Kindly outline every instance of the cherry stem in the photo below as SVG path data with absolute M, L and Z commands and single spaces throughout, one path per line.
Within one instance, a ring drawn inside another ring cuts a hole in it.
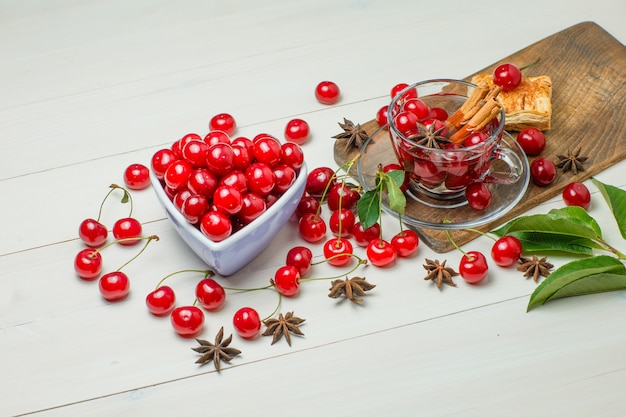
M 151 235 L 153 236 L 145 237 L 135 237 L 119 239 L 113 241 L 108 243 L 101 247 L 91 252 L 89 256 L 93 258 L 97 255 L 96 254 L 100 253 L 105 249 L 116 244 L 124 242 L 138 241 L 143 240 L 150 239 L 159 240 L 159 237 L 155 235 Z
M 209 270 L 185 269 L 187 270 L 180 270 L 169 274 L 164 277 L 160 280 L 156 286 L 156 288 L 158 288 L 162 285 L 164 281 L 173 276 L 182 273 L 203 273 L 205 278 L 209 278 L 208 277 L 213 275 L 214 273 L 213 271 Z
M 338 275 L 329 277 L 320 277 L 302 278 L 298 281 L 300 282 L 315 281 L 322 280 L 337 279 L 350 274 L 357 270 L 361 265 L 366 265 L 368 260 L 363 259 L 358 256 L 354 254 L 349 254 L 351 256 L 358 260 L 357 264 L 352 267 L 347 273 L 342 273 Z M 341 256 L 348 256 L 348 254 L 337 254 L 323 261 L 316 263 L 312 263 L 312 265 L 316 265 L 320 263 L 325 262 L 334 258 Z
M 529 64 L 526 65 L 520 68 L 520 71 L 522 71 L 531 67 L 535 65 L 539 62 L 541 58 L 539 56 L 533 63 Z
M 282 304 L 282 294 L 277 290 L 275 291 L 278 296 L 278 302 L 275 308 L 270 315 L 269 315 L 263 319 L 262 318 L 262 322 L 264 322 L 275 315 L 280 309 L 280 308 Z
M 485 236 L 493 240 L 493 241 L 497 241 L 497 239 L 495 237 L 488 233 L 475 229 L 471 228 L 467 228 L 466 230 Z
M 323 202 L 330 188 L 331 184 L 333 180 L 338 178 L 338 172 L 342 169 L 349 173 L 350 170 L 354 164 L 360 156 L 360 153 L 353 158 L 340 166 L 334 171 L 332 176 L 326 185 L 319 202 Z M 320 206 L 317 208 L 315 217 L 318 218 L 320 215 L 321 207 L 321 203 Z M 345 178 L 344 176 L 342 184 L 345 184 Z M 340 208 L 341 206 L 341 195 L 340 197 Z
M 455 248 L 461 252 L 461 253 L 469 258 L 470 258 L 467 254 L 453 239 L 449 231 L 447 230 L 445 230 L 445 232 L 449 240 Z
M 146 242 L 140 251 L 120 267 L 116 270 L 119 271 L 130 263 L 143 253 L 149 244 L 152 240 L 159 240 L 159 236 L 154 235 L 143 238 L 135 238 L 131 240 L 136 240 L 144 239 L 147 241 Z M 126 240 L 130 240 L 132 239 L 130 238 L 128 239 L 122 239 L 119 241 Z
M 116 184 L 112 184 L 109 186 L 111 190 L 107 194 L 101 204 L 97 220 L 99 221 L 102 213 L 104 203 L 109 196 L 114 190 L 118 189 L 123 191 L 123 196 L 121 202 L 122 203 L 130 202 L 130 209 L 128 217 L 132 217 L 133 207 L 133 202 L 132 197 L 126 188 L 120 186 Z

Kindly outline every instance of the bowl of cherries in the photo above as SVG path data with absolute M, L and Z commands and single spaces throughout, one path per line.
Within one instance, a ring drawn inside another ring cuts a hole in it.
M 215 272 L 223 276 L 232 275 L 260 254 L 291 217 L 295 211 L 305 189 L 307 170 L 302 150 L 299 145 L 291 142 L 282 143 L 272 135 L 260 134 L 251 139 L 240 137 L 232 139 L 227 132 L 213 130 L 203 137 L 194 133 L 187 134 L 172 144 L 170 148 L 163 148 L 154 153 L 151 160 L 151 179 L 155 193 L 175 229 L 185 243 Z

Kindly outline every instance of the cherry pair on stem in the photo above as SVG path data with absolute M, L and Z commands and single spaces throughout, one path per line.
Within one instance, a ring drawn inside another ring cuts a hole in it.
M 115 238 L 121 245 L 133 245 L 138 243 L 137 238 L 141 236 L 142 232 L 142 226 L 140 222 L 132 216 L 133 210 L 133 205 L 132 198 L 127 189 L 116 184 L 110 184 L 110 189 L 104 198 L 100 205 L 97 219 L 89 218 L 84 220 L 79 227 L 79 237 L 87 246 L 97 248 L 105 244 L 108 237 L 108 230 L 100 221 L 105 203 L 109 197 L 114 191 L 119 190 L 123 192 L 121 203 L 129 203 L 130 207 L 128 216 L 115 221 L 112 231 Z

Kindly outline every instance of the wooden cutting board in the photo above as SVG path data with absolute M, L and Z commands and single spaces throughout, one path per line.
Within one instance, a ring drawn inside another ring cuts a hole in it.
M 503 217 L 476 229 L 487 231 L 519 215 L 562 192 L 563 188 L 570 182 L 585 180 L 626 158 L 626 47 L 595 23 L 583 22 L 548 37 L 521 50 L 485 68 L 477 73 L 491 73 L 495 67 L 503 63 L 513 63 L 521 67 L 540 58 L 539 63 L 525 70 L 524 76 L 548 75 L 553 79 L 553 103 L 552 128 L 545 132 L 547 146 L 541 156 L 550 158 L 556 163 L 559 155 L 564 155 L 580 148 L 580 155 L 588 157 L 584 171 L 575 175 L 571 172 L 563 173 L 559 170 L 555 182 L 547 187 L 539 187 L 531 183 L 519 203 Z M 446 252 L 454 249 L 444 231 L 431 229 L 416 229 L 423 242 L 437 252 Z M 340 165 L 351 159 L 360 152 L 356 148 L 346 151 L 342 143 L 337 141 L 334 151 L 335 161 Z M 361 124 L 370 135 L 375 135 L 372 139 L 387 140 L 388 131 L 379 129 L 376 120 Z M 457 243 L 464 244 L 480 236 L 475 232 L 463 230 L 452 230 L 451 235 Z M 408 214 L 419 210 L 423 219 L 430 208 L 411 199 L 406 208 Z M 465 79 L 470 80 L 475 73 Z

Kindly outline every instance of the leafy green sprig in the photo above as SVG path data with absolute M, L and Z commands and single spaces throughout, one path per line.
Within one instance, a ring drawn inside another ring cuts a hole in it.
M 554 209 L 545 214 L 521 216 L 512 220 L 493 232 L 499 236 L 512 235 L 521 240 L 525 252 L 554 252 L 577 256 L 581 258 L 566 263 L 550 274 L 535 290 L 531 296 L 527 307 L 527 311 L 559 298 L 626 289 L 626 268 L 623 263 L 626 259 L 626 255 L 603 239 L 601 227 L 584 209 L 576 206 Z M 626 191 L 604 183 L 592 178 L 592 182 L 597 186 L 612 212 L 622 237 L 626 240 Z M 597 255 L 598 251 L 609 253 Z
M 404 215 L 406 204 L 406 198 L 400 187 L 404 183 L 405 173 L 403 170 L 392 170 L 384 173 L 382 165 L 379 165 L 377 170 L 374 188 L 364 193 L 359 200 L 357 204 L 357 214 L 363 229 L 367 229 L 379 221 L 382 213 L 382 203 L 385 193 L 387 197 L 389 208 L 400 216 Z

